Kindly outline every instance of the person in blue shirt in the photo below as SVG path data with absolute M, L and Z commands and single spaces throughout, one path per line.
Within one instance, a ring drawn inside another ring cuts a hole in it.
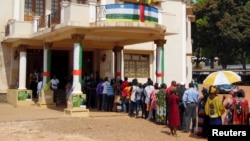
M 189 84 L 189 88 L 186 90 L 185 91 L 183 95 L 182 100 L 183 103 L 185 108 L 184 119 L 185 124 L 184 125 L 184 132 L 189 132 L 190 130 L 190 124 L 192 119 L 192 122 L 191 133 L 194 133 L 196 125 L 197 115 L 196 110 L 199 98 L 199 92 L 194 88 L 194 84 L 192 82 L 190 83 Z
M 109 112 L 113 111 L 114 99 L 114 91 L 113 84 L 114 86 L 114 81 L 111 81 L 111 84 L 109 81 L 107 84 L 107 109 Z

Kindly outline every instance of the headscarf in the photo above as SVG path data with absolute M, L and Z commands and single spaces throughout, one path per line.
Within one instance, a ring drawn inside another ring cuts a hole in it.
M 209 89 L 209 94 L 213 94 L 211 95 L 217 94 L 217 90 L 216 86 L 210 86 Z

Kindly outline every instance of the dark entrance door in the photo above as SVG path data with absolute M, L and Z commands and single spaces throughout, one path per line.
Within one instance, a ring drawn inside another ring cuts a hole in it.
M 55 73 L 60 81 L 60 89 L 64 89 L 66 84 L 67 83 L 65 79 L 67 79 L 70 74 L 71 76 L 71 72 L 69 72 L 69 64 L 70 60 L 69 55 L 69 51 L 66 51 L 52 50 L 51 55 L 51 78 Z M 41 49 L 28 49 L 27 52 L 27 85 L 29 89 L 29 87 L 30 75 L 37 71 L 42 78 L 43 66 L 43 50 Z M 93 52 L 91 51 L 83 51 L 82 70 L 84 76 L 89 76 L 90 74 L 94 74 L 93 69 Z M 70 65 L 73 66 L 73 64 Z
M 60 82 L 59 87 L 59 89 L 65 89 L 66 83 L 67 83 L 67 79 L 70 74 L 68 71 L 69 65 L 69 52 L 67 51 L 58 51 L 53 50 L 51 53 L 51 78 L 54 75 L 56 75 Z
M 43 50 L 39 49 L 27 49 L 27 69 L 26 73 L 27 79 L 26 84 L 27 88 L 31 89 L 30 86 L 32 74 L 36 73 L 38 77 L 41 77 L 41 74 L 43 66 Z
M 88 76 L 92 73 L 93 74 L 94 74 L 93 69 L 93 52 L 91 51 L 83 51 L 83 55 L 82 66 L 83 75 Z
M 62 89 L 64 89 L 66 84 L 65 83 L 67 82 L 64 82 L 71 73 L 72 72 L 68 72 L 69 64 L 69 52 L 67 51 L 52 51 L 51 63 L 51 76 L 55 75 L 53 74 L 57 75 L 58 79 L 59 79 L 61 84 L 60 87 Z M 88 76 L 92 73 L 93 75 L 93 52 L 91 51 L 83 51 L 82 69 L 83 75 L 88 75 Z M 73 64 L 70 65 L 73 66 Z

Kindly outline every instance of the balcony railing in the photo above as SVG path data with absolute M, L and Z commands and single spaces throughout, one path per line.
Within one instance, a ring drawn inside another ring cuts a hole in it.
M 5 27 L 5 36 L 9 36 L 10 34 L 10 25 L 8 23 Z
M 56 12 L 52 13 L 51 13 L 49 17 L 48 16 L 49 22 L 47 22 L 51 24 L 48 24 L 48 28 L 49 27 L 60 23 L 60 13 Z
M 5 27 L 5 37 L 13 38 L 20 37 L 28 37 L 32 32 L 33 34 L 32 29 L 32 24 L 31 22 L 21 21 L 17 21 L 13 19 L 10 19 Z
M 109 4 L 105 5 L 101 5 L 81 4 L 77 4 L 71 3 L 62 7 L 60 13 L 56 12 L 42 17 L 35 16 L 33 22 L 27 21 L 20 21 L 10 20 L 6 26 L 5 33 L 6 36 L 17 34 L 21 35 L 21 34 L 26 36 L 43 30 L 44 29 L 49 28 L 57 24 L 70 22 L 70 24 L 75 25 L 88 26 L 88 24 L 102 22 L 100 21 L 117 22 L 125 22 L 129 23 L 136 22 L 142 22 L 154 24 L 158 24 L 158 9 L 152 6 L 135 3 Z M 18 29 L 21 25 L 28 29 L 29 32 L 23 32 L 25 33 L 20 32 L 24 28 Z
M 53 12 L 55 13 L 52 13 L 43 17 L 40 17 L 38 20 L 38 28 L 48 28 L 52 26 L 60 23 L 60 14 L 57 12 Z
M 96 22 L 104 21 L 106 18 L 106 14 L 105 9 L 106 11 L 105 6 L 106 5 L 102 5 L 100 6 L 96 6 Z

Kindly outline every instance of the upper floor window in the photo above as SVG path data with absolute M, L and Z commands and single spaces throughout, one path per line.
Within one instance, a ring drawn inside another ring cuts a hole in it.
M 36 8 L 35 12 L 36 10 L 36 15 L 39 16 L 44 16 L 45 14 L 44 10 L 45 4 L 46 3 L 42 0 L 36 0 L 36 3 L 35 10 Z
M 45 0 L 25 0 L 25 10 L 24 8 L 25 21 L 29 21 L 33 20 L 33 17 L 36 16 L 41 16 L 41 17 L 45 15 Z
M 61 11 L 60 13 L 61 9 L 61 2 L 64 1 L 66 0 L 63 0 L 51 0 L 51 23 L 52 25 L 60 23 L 60 18 L 61 14 L 60 16 Z M 67 0 L 68 1 L 70 2 L 70 0 Z
M 52 0 L 51 3 L 51 13 L 59 13 L 60 7 L 60 0 Z
M 25 0 L 25 11 L 24 12 L 25 16 L 32 16 L 32 10 L 33 4 L 32 0 Z
M 149 64 L 149 55 L 135 54 L 124 54 L 124 76 L 130 77 L 134 77 L 139 78 L 137 77 L 144 78 L 148 78 L 149 76 L 149 69 L 150 71 Z

